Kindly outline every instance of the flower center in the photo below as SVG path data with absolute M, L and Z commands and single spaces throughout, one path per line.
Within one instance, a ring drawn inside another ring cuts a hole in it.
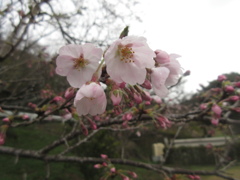
M 133 60 L 132 59 L 135 52 L 133 51 L 131 47 L 125 46 L 119 46 L 119 50 L 120 58 L 121 61 L 127 63 L 136 62 Z
M 88 60 L 86 60 L 82 57 L 84 56 L 82 54 L 79 58 L 75 58 L 73 59 L 74 63 L 74 68 L 78 70 L 80 70 L 80 69 L 85 67 L 85 66 L 89 64 Z

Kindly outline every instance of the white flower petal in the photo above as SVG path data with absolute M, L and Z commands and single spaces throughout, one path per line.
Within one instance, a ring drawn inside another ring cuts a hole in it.
M 91 79 L 91 77 L 87 77 L 83 75 L 81 69 L 80 71 L 75 69 L 71 71 L 70 71 L 67 76 L 67 79 L 69 83 L 72 87 L 77 88 L 81 87 L 86 81 L 86 78 L 88 78 L 87 82 L 88 81 L 92 80 Z
M 66 76 L 73 67 L 73 63 L 74 65 L 72 58 L 73 57 L 63 55 L 62 56 L 58 56 L 56 60 L 57 67 L 56 68 L 56 73 L 62 76 Z
M 83 51 L 82 50 L 82 46 L 80 45 L 70 44 L 65 46 L 64 46 L 60 48 L 59 53 L 61 55 L 66 55 L 71 56 L 75 58 L 79 58 Z

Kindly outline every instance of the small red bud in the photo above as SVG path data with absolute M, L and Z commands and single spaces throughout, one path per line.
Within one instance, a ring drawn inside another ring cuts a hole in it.
M 103 154 L 101 154 L 101 158 L 103 159 L 107 159 L 109 157 L 107 155 Z
M 227 86 L 225 86 L 224 90 L 229 93 L 235 92 L 234 91 L 234 87 L 229 85 Z
M 221 82 L 227 79 L 228 78 L 224 75 L 219 75 L 217 79 L 217 80 Z

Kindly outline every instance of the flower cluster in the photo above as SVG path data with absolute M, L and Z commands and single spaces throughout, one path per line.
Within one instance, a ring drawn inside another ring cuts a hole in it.
M 231 82 L 225 75 L 219 75 L 216 80 L 218 87 L 215 87 L 210 89 L 202 94 L 202 97 L 204 97 L 204 103 L 199 106 L 200 110 L 204 111 L 204 112 L 208 117 L 209 118 L 212 125 L 217 126 L 221 120 L 221 118 L 224 122 L 224 115 L 227 111 L 231 111 L 231 113 L 238 112 L 240 112 L 239 102 L 240 98 L 240 83 L 239 81 L 235 82 Z
M 118 171 L 111 162 L 107 155 L 103 154 L 101 154 L 101 157 L 103 161 L 101 164 L 96 164 L 95 163 L 94 168 L 98 169 L 102 168 L 106 168 L 104 169 L 106 170 L 104 176 L 99 179 L 102 180 L 106 180 L 110 178 L 108 177 L 114 177 L 118 176 L 123 180 L 130 180 L 130 177 L 135 179 L 136 178 L 138 177 L 136 173 L 132 171 L 119 169 Z
M 69 83 L 73 88 L 79 88 L 74 100 L 74 104 L 79 115 L 95 115 L 104 113 L 106 109 L 107 101 L 104 89 L 100 86 L 102 82 L 109 85 L 110 93 L 110 97 L 114 106 L 119 107 L 124 96 L 131 96 L 134 103 L 140 104 L 144 100 L 148 99 L 146 104 L 150 104 L 150 99 L 147 95 L 147 92 L 140 88 L 140 86 L 147 89 L 152 89 L 160 98 L 167 96 L 168 92 L 168 87 L 176 84 L 182 72 L 181 66 L 176 59 L 181 56 L 173 54 L 168 54 L 164 51 L 159 50 L 153 51 L 148 45 L 144 37 L 130 36 L 125 36 L 113 42 L 105 52 L 89 43 L 82 45 L 74 45 L 72 44 L 64 46 L 59 50 L 59 55 L 56 60 L 56 73 L 62 76 L 66 76 Z M 103 66 L 106 70 L 107 76 L 103 75 L 109 80 L 102 81 L 100 82 Z M 122 112 L 120 108 L 115 108 L 118 113 Z

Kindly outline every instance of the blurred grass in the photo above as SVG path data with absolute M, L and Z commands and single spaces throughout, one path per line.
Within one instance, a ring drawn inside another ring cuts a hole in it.
M 57 139 L 70 130 L 71 126 L 67 124 L 55 123 L 49 123 L 45 124 L 40 124 L 34 125 L 27 127 L 21 127 L 9 129 L 7 133 L 7 140 L 5 145 L 7 146 L 25 149 L 38 150 Z M 2 154 L 0 154 L 0 180 L 45 180 L 47 172 L 46 167 L 46 162 L 30 159 Z M 94 169 L 92 164 L 61 163 L 50 163 L 50 180 L 94 180 L 100 178 L 100 170 Z M 98 157 L 102 153 L 106 151 L 106 148 L 113 148 L 107 150 L 110 157 L 115 157 L 114 152 L 115 150 L 112 146 L 119 146 L 115 138 L 107 133 L 98 134 L 98 138 L 91 139 L 91 143 L 86 143 L 81 146 L 81 148 L 74 150 L 74 155 L 82 156 L 86 155 Z M 141 159 L 147 163 L 151 163 L 149 156 L 151 149 L 149 137 L 144 135 L 145 139 L 139 139 L 136 144 L 129 146 L 130 153 L 129 155 L 130 159 L 137 160 Z M 164 178 L 161 174 L 145 169 L 135 167 L 116 165 L 116 169 L 130 170 L 138 174 L 137 180 L 163 180 Z M 240 178 L 240 165 L 229 168 L 226 172 L 231 176 L 235 178 Z M 213 170 L 214 166 L 204 165 L 199 166 L 185 166 L 180 168 L 196 170 Z M 212 176 L 201 176 L 203 180 L 220 180 L 223 178 Z M 65 146 L 60 146 L 50 153 L 55 154 L 63 150 Z M 182 175 L 178 175 L 182 180 L 189 179 Z M 141 156 L 136 156 L 136 154 L 142 154 L 146 156 Z M 118 177 L 113 180 L 122 180 Z M 128 175 L 127 171 L 124 172 Z M 180 161 L 179 165 L 181 165 Z
M 12 128 L 7 132 L 6 146 L 14 147 L 24 149 L 38 150 L 57 139 L 65 132 L 66 128 L 70 128 L 62 124 L 58 123 L 57 125 L 54 123 L 41 123 L 43 124 L 33 125 L 28 127 L 24 127 Z M 23 180 L 25 179 L 44 180 L 47 172 L 46 167 L 46 163 L 42 161 L 9 155 L 4 154 L 0 154 L 0 180 Z M 82 180 L 82 176 L 79 170 L 79 166 L 74 166 L 77 164 L 61 163 L 50 163 L 50 173 L 51 179 L 55 180 L 63 180 L 67 179 L 76 180 Z M 60 146 L 51 152 L 51 155 L 61 151 L 64 148 Z

